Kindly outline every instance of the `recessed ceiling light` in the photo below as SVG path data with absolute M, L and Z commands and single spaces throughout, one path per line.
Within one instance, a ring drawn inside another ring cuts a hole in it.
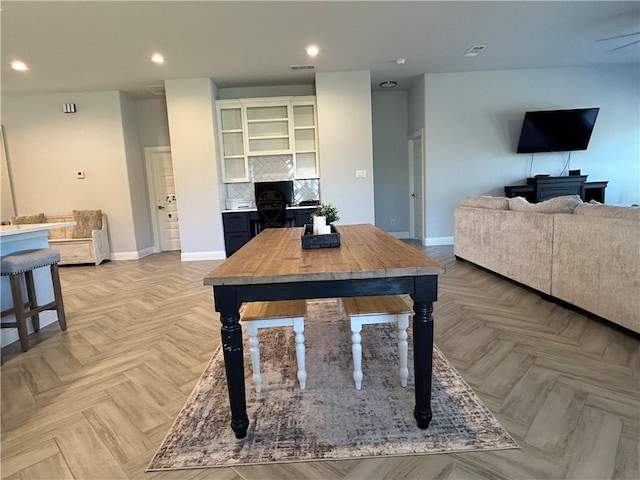
M 19 71 L 24 71 L 28 70 L 28 66 L 23 62 L 21 61 L 14 61 L 11 64 L 11 66 L 14 70 Z
M 319 48 L 315 45 L 311 45 L 306 48 L 306 51 L 308 55 L 308 56 L 313 57 L 317 56 L 319 52 Z
M 397 82 L 393 81 L 386 81 L 381 83 L 378 85 L 382 88 L 388 89 L 393 88 L 397 86 Z
M 155 63 L 160 64 L 164 63 L 164 58 L 161 54 L 157 53 L 156 53 L 151 56 L 151 61 Z

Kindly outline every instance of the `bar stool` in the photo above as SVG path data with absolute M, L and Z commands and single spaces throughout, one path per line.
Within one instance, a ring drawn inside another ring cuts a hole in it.
M 39 313 L 46 310 L 56 310 L 60 326 L 63 331 L 67 328 L 58 269 L 58 263 L 60 259 L 60 252 L 49 248 L 44 249 L 34 249 L 15 252 L 2 257 L 0 261 L 0 275 L 9 277 L 14 307 L 1 312 L 1 318 L 14 313 L 16 322 L 9 322 L 1 323 L 1 328 L 17 328 L 22 351 L 27 351 L 29 347 L 29 342 L 26 322 L 27 318 L 31 318 L 34 331 L 39 333 L 40 327 Z M 54 300 L 44 305 L 38 305 L 33 275 L 33 270 L 48 265 L 50 266 L 54 295 Z M 24 274 L 27 294 L 27 302 L 24 301 L 20 279 Z

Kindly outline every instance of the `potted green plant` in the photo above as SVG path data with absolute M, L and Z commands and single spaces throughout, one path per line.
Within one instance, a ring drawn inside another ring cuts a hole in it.
M 323 216 L 326 220 L 326 224 L 329 225 L 340 220 L 338 213 L 338 211 L 336 207 L 330 204 L 319 204 L 316 209 L 314 213 L 312 213 L 311 217 L 319 217 Z

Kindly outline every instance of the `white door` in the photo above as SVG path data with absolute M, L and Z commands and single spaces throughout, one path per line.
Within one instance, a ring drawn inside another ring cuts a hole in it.
M 423 130 L 421 129 L 409 136 L 409 158 L 410 184 L 409 186 L 411 194 L 410 205 L 410 232 L 413 237 L 421 241 L 423 245 L 425 244 L 424 213 L 424 166 L 423 143 Z
M 181 249 L 177 199 L 174 179 L 172 158 L 170 147 L 147 147 L 145 151 L 149 189 L 149 195 L 152 212 L 152 222 L 154 226 L 154 251 L 172 251 Z

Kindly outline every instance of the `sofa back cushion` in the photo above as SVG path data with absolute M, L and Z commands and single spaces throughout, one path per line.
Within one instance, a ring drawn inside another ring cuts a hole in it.
M 490 209 L 497 210 L 508 210 L 509 206 L 508 197 L 476 196 L 466 196 L 460 203 L 460 205 L 470 207 Z
M 11 224 L 15 225 L 26 224 L 33 224 L 46 223 L 46 219 L 44 213 L 38 213 L 38 214 L 18 216 L 11 216 L 10 219 Z
M 577 215 L 581 215 L 597 217 L 615 218 L 640 221 L 640 207 L 635 206 L 631 207 L 586 203 L 577 207 L 576 208 L 573 213 Z
M 77 223 L 72 234 L 72 238 L 91 238 L 93 230 L 100 230 L 102 227 L 102 210 L 73 210 L 73 220 Z
M 561 196 L 549 199 L 542 202 L 532 204 L 522 197 L 509 198 L 509 210 L 528 212 L 547 213 L 553 214 L 556 213 L 573 213 L 574 209 L 583 202 L 582 201 L 579 195 L 568 195 L 566 196 Z

